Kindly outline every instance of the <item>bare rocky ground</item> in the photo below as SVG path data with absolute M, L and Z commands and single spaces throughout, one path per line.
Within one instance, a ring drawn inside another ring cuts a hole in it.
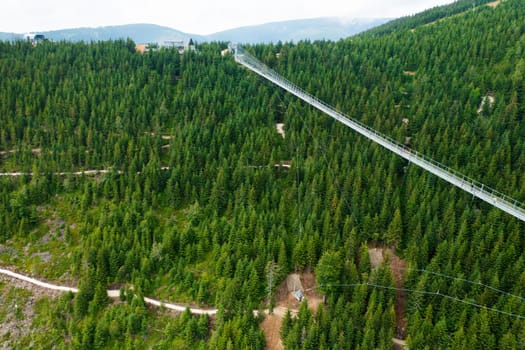
M 43 297 L 57 297 L 62 293 L 41 288 L 26 282 L 6 276 L 0 274 L 0 350 L 5 350 L 13 348 L 15 340 L 30 334 L 32 331 L 31 326 L 35 317 L 35 301 Z

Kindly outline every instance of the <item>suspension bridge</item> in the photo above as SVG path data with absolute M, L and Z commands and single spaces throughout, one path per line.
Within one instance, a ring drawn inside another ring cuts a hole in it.
M 518 201 L 485 185 L 406 146 L 362 123 L 341 113 L 326 103 L 313 96 L 280 75 L 247 52 L 240 45 L 230 44 L 230 51 L 234 56 L 235 61 L 287 91 L 369 139 L 414 164 L 486 202 L 525 222 L 525 205 Z

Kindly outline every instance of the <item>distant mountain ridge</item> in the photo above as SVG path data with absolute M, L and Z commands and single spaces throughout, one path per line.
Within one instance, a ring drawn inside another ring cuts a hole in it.
M 109 26 L 90 28 L 76 28 L 38 32 L 44 35 L 49 39 L 55 41 L 74 41 L 72 42 L 84 41 L 88 42 L 93 41 L 100 41 L 122 39 L 130 38 L 138 43 L 162 42 L 168 40 L 179 39 L 183 39 L 191 37 L 200 40 L 201 36 L 189 34 L 167 27 L 151 24 L 128 24 L 130 25 Z M 23 34 L 5 33 L 0 33 L 0 38 L 4 40 L 23 39 Z
M 213 41 L 231 41 L 249 43 L 263 43 L 276 42 L 280 40 L 284 42 L 306 40 L 337 40 L 345 38 L 388 22 L 391 19 L 383 18 L 369 18 L 343 19 L 332 17 L 318 18 L 286 21 L 282 22 L 275 22 L 258 25 L 242 27 L 224 31 L 207 36 Z
M 311 19 L 295 20 L 269 23 L 232 29 L 208 35 L 200 35 L 187 33 L 167 27 L 151 24 L 135 24 L 89 28 L 77 28 L 39 32 L 51 40 L 58 41 L 64 40 L 69 41 L 99 41 L 131 38 L 137 43 L 162 43 L 168 40 L 183 40 L 191 38 L 199 42 L 210 41 L 232 41 L 246 43 L 265 43 L 281 41 L 318 40 L 322 39 L 331 40 L 339 40 L 385 23 L 390 20 L 385 18 L 375 19 L 352 19 L 344 20 L 337 18 L 315 18 Z M 23 38 L 23 34 L 9 33 L 0 33 L 0 40 L 14 40 Z
M 136 43 L 162 42 L 167 40 L 188 38 L 190 36 L 197 37 L 174 29 L 152 24 L 132 24 L 128 25 L 112 26 L 94 28 L 66 29 L 42 33 L 48 38 L 52 40 L 81 41 L 101 41 L 132 38 Z

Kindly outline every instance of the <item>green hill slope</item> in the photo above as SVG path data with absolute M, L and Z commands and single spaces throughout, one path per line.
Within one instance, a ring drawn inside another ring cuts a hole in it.
M 473 10 L 476 10 L 482 7 L 488 6 L 488 4 L 500 2 L 501 1 L 487 0 L 472 1 L 470 0 L 459 0 L 449 5 L 438 6 L 412 16 L 403 17 L 392 21 L 367 31 L 365 35 L 376 35 L 389 34 L 398 31 L 415 28 L 423 25 L 427 25 L 443 19 L 449 19 Z
M 227 44 L 206 44 L 182 56 L 172 49 L 139 54 L 131 41 L 89 43 L 0 43 L 0 169 L 4 172 L 26 172 L 25 176 L 0 176 L 0 263 L 53 281 L 78 284 L 81 292 L 74 297 L 65 295 L 57 302 L 39 298 L 28 329 L 41 330 L 17 336 L 2 335 L 2 341 L 21 348 L 35 344 L 68 348 L 264 348 L 264 337 L 252 310 L 267 304 L 269 269 L 281 280 L 291 271 L 315 271 L 318 292 L 328 297 L 315 313 L 303 305 L 296 318 L 284 317 L 281 334 L 286 348 L 392 348 L 392 337 L 405 338 L 410 348 L 517 348 L 525 334 L 524 271 L 523 223 L 465 194 L 380 148 L 235 64 L 232 58 L 220 56 Z M 378 35 L 364 35 L 342 41 L 252 46 L 247 49 L 289 79 L 349 115 L 429 156 L 520 200 L 525 201 L 524 91 L 525 3 L 517 0 L 507 0 L 494 7 L 483 6 L 428 26 L 427 20 L 385 31 Z M 142 302 L 143 294 L 160 299 L 217 306 L 221 311 L 214 321 L 185 314 L 179 317 L 147 309 Z M 369 249 L 390 247 L 408 266 L 391 272 L 387 265 L 372 270 Z M 128 292 L 125 302 L 109 303 L 102 292 L 110 285 Z M 10 302 L 0 306 L 2 320 L 24 319 Z M 7 287 L 0 283 L 1 296 L 22 302 L 29 296 Z M 74 172 L 90 169 L 109 170 L 96 176 L 76 176 Z M 285 139 L 276 132 L 276 123 L 284 123 Z M 402 286 L 407 290 L 402 296 L 392 288 Z M 280 163 L 291 164 L 291 168 L 275 167 Z

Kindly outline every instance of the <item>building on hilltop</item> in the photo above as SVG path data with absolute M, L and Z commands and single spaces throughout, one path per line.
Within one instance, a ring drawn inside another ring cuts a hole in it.
M 193 41 L 191 38 L 188 40 L 167 40 L 160 44 L 156 43 L 144 44 L 136 44 L 135 48 L 137 52 L 142 53 L 142 54 L 151 51 L 155 51 L 162 47 L 163 48 L 174 48 L 178 50 L 179 54 L 183 55 L 182 54 L 187 51 L 195 51 L 195 46 Z
M 175 48 L 179 51 L 179 54 L 182 54 L 187 51 L 191 51 L 195 50 L 195 46 L 193 41 L 191 38 L 187 40 L 165 40 L 162 46 L 164 47 Z
M 36 45 L 46 40 L 45 36 L 42 34 L 28 33 L 24 35 L 24 37 L 25 39 L 30 42 L 34 45 Z
M 149 45 L 145 44 L 136 44 L 136 51 L 140 53 L 144 53 L 149 51 L 150 50 Z

